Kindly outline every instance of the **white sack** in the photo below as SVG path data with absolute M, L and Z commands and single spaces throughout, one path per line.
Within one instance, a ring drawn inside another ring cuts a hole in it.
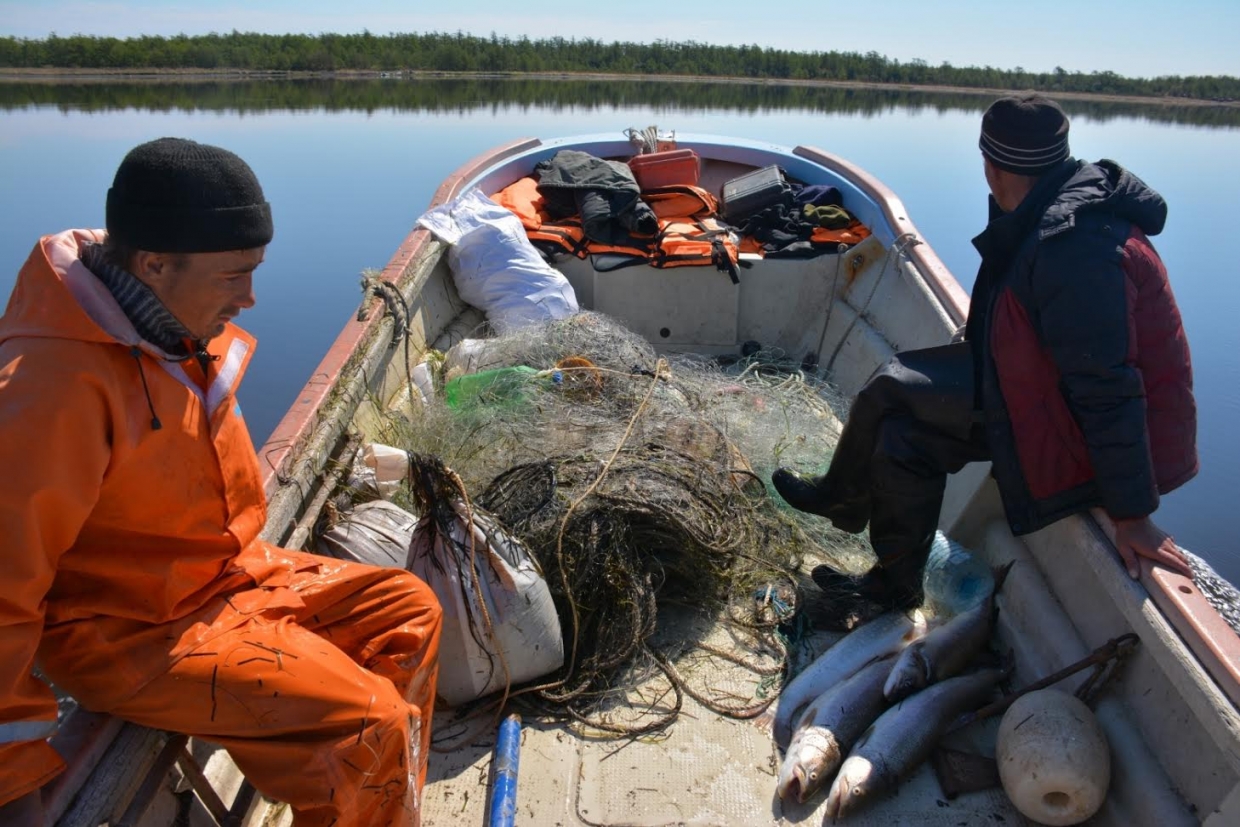
M 468 510 L 462 501 L 453 502 L 454 517 L 447 520 L 447 533 L 430 513 L 419 522 L 409 548 L 408 569 L 425 581 L 437 595 L 444 613 L 439 653 L 438 695 L 453 707 L 504 688 L 506 679 L 512 685 L 549 674 L 560 668 L 565 660 L 559 619 L 541 570 L 525 548 L 483 511 L 473 509 L 474 560 L 471 572 L 468 536 Z M 485 606 L 490 632 L 481 608 Z
M 405 568 L 408 548 L 418 521 L 414 515 L 387 501 L 377 500 L 356 505 L 334 526 L 321 534 L 316 544 L 316 551 L 322 555 L 379 567 Z
M 423 214 L 417 221 L 450 246 L 447 259 L 462 300 L 484 311 L 497 333 L 503 333 L 522 326 L 566 317 L 578 311 L 578 304 L 572 287 L 564 276 L 544 261 L 530 242 L 520 221 L 511 211 L 495 203 L 475 187 L 464 194 Z

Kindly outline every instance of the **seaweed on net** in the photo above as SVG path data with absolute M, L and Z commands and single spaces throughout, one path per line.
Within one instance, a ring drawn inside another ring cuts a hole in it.
M 453 408 L 437 399 L 396 425 L 395 444 L 409 451 L 436 455 L 459 475 L 476 502 L 497 517 L 531 551 L 545 572 L 565 634 L 566 665 L 559 676 L 535 688 L 543 704 L 606 731 L 631 733 L 663 727 L 676 715 L 680 702 L 660 707 L 633 697 L 654 670 L 679 695 L 683 691 L 723 713 L 756 716 L 775 695 L 770 690 L 733 703 L 737 688 L 707 689 L 688 672 L 707 652 L 714 665 L 696 670 L 704 676 L 731 662 L 771 690 L 770 674 L 783 664 L 786 649 L 777 627 L 790 621 L 800 604 L 803 562 L 827 562 L 846 569 L 863 569 L 870 554 L 864 541 L 785 507 L 767 481 L 780 464 L 815 472 L 825 468 L 838 435 L 840 397 L 831 387 L 762 352 L 731 362 L 692 356 L 660 357 L 645 340 L 604 315 L 583 313 L 484 341 L 482 368 L 524 365 L 540 371 L 559 369 L 558 383 L 545 374 L 526 380 L 515 393 Z M 661 614 L 720 618 L 735 629 L 726 646 L 689 634 L 671 634 L 670 628 L 705 629 L 692 623 L 659 624 Z

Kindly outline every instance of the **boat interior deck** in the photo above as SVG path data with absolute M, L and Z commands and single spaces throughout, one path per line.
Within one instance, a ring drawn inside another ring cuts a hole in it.
M 724 717 L 686 695 L 679 720 L 664 733 L 633 737 L 597 737 L 578 725 L 524 721 L 516 802 L 518 824 L 659 827 L 666 825 L 823 825 L 826 788 L 803 805 L 781 801 L 775 792 L 781 758 L 770 735 L 756 721 Z M 947 800 L 928 762 L 894 794 L 876 801 L 840 823 L 871 827 L 883 825 L 1027 825 L 999 788 Z M 476 744 L 432 757 L 424 799 L 424 823 L 486 825 L 493 727 Z M 710 697 L 753 698 L 761 677 L 714 657 L 697 660 L 690 655 L 680 659 L 682 678 Z M 992 754 L 997 720 L 993 719 L 952 736 L 950 746 L 967 752 Z M 634 700 L 645 699 L 655 705 L 671 703 L 669 688 L 665 680 L 653 677 L 636 688 Z M 840 635 L 822 632 L 802 642 L 798 656 L 812 659 Z M 721 625 L 701 631 L 703 641 L 722 647 L 735 642 L 730 629 Z

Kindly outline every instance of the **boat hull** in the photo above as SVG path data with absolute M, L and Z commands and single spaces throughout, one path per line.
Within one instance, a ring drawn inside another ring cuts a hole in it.
M 1092 824 L 1240 823 L 1240 724 L 1235 705 L 1240 645 L 1217 630 L 1218 614 L 1165 572 L 1146 572 L 1139 584 L 1128 579 L 1107 539 L 1105 516 L 1079 515 L 1021 539 L 1010 535 L 986 465 L 973 465 L 951 478 L 940 527 L 994 562 L 1017 561 L 1000 600 L 999 637 L 1017 654 L 1016 684 L 1027 683 L 1065 665 L 1110 638 L 1135 630 L 1144 642 L 1097 709 L 1116 759 L 1111 796 Z M 838 185 L 849 208 L 875 232 L 872 240 L 844 254 L 802 262 L 762 261 L 742 270 L 739 286 L 711 268 L 680 268 L 676 273 L 635 266 L 618 273 L 598 273 L 587 260 L 561 265 L 584 307 L 614 315 L 663 350 L 729 354 L 751 339 L 799 358 L 812 354 L 845 393 L 854 393 L 894 352 L 944 343 L 966 317 L 967 295 L 922 239 L 896 196 L 869 174 L 823 151 L 687 136 L 679 142 L 703 157 L 703 185 L 710 189 L 736 173 L 775 162 L 802 181 Z M 577 737 L 563 727 L 526 722 L 518 811 L 533 824 L 755 824 L 806 819 L 822 801 L 783 811 L 774 796 L 775 755 L 769 737 L 748 724 L 691 708 L 664 741 L 603 742 Z M 410 368 L 396 339 L 398 324 L 369 298 L 357 320 L 351 321 L 262 451 L 271 510 L 270 538 L 303 542 L 333 482 L 327 469 L 365 440 L 377 438 L 385 411 L 406 406 Z M 409 236 L 379 277 L 399 289 L 410 307 L 406 342 L 414 362 L 430 347 L 445 348 L 475 328 L 483 316 L 458 299 L 446 263 L 443 245 L 419 228 Z M 628 142 L 601 135 L 575 139 L 513 142 L 466 164 L 437 190 L 432 207 L 474 186 L 494 193 L 561 149 L 571 147 L 609 158 L 630 155 Z M 1000 812 L 1009 824 L 1022 822 L 1000 792 L 977 794 L 944 806 L 930 771 L 924 767 L 898 795 L 849 821 L 859 824 L 953 824 Z M 485 808 L 486 746 L 432 757 L 424 821 L 482 820 Z

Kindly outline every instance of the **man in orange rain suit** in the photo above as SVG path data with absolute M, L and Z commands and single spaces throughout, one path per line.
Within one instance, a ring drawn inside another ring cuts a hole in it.
M 0 742 L 0 825 L 44 823 L 38 789 L 64 766 L 46 739 L 56 727 L 57 704 L 51 689 L 31 673 L 34 665 L 87 708 L 222 744 L 260 793 L 292 805 L 297 825 L 416 825 L 429 745 L 441 615 L 434 593 L 411 573 L 352 564 L 278 548 L 256 539 L 267 515 L 257 458 L 234 395 L 255 343 L 230 320 L 253 303 L 252 276 L 272 235 L 271 210 L 249 165 L 225 149 L 167 137 L 138 146 L 123 159 L 107 197 L 107 233 L 73 230 L 42 238 L 22 269 L 0 325 Z

